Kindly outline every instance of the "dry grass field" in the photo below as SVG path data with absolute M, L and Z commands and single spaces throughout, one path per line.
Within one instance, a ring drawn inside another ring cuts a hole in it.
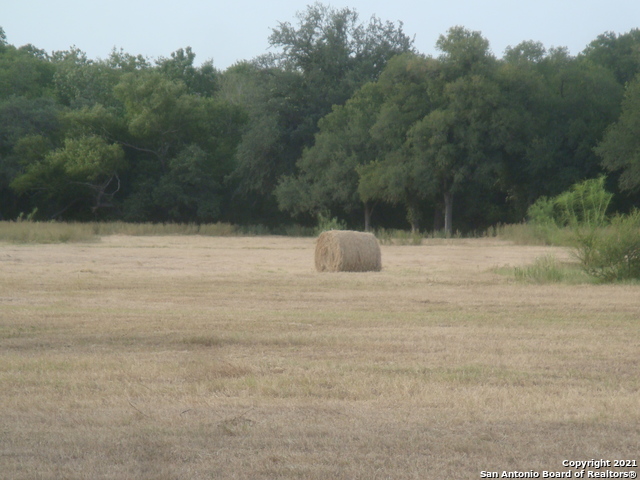
M 567 471 L 562 460 L 640 459 L 640 285 L 528 284 L 497 272 L 496 267 L 528 265 L 547 253 L 569 260 L 568 251 L 550 247 L 515 246 L 495 239 L 428 240 L 421 246 L 383 246 L 381 273 L 316 273 L 313 267 L 315 239 L 278 237 L 106 236 L 95 242 L 42 245 L 0 245 L 0 479 L 480 479 L 482 471 Z

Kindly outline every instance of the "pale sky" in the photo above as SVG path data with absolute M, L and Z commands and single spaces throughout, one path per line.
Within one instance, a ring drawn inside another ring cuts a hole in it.
M 196 64 L 212 58 L 215 68 L 223 70 L 240 60 L 247 60 L 269 52 L 268 37 L 279 22 L 296 22 L 296 12 L 305 10 L 312 0 L 181 0 L 177 1 L 161 0 L 0 0 L 0 26 L 4 29 L 8 43 L 18 47 L 30 43 L 48 52 L 76 46 L 93 59 L 106 58 L 114 47 L 134 55 L 140 54 L 152 60 L 168 56 L 176 50 L 190 46 L 196 54 Z M 403 21 L 405 33 L 415 38 L 415 47 L 422 53 L 436 56 L 435 43 L 451 26 L 461 25 L 471 30 L 481 31 L 496 56 L 502 57 L 505 48 L 527 40 L 541 41 L 545 47 L 566 47 L 575 56 L 600 34 L 609 31 L 624 33 L 640 26 L 640 0 L 332 0 L 321 2 L 337 8 L 352 7 L 359 13 L 361 21 L 367 21 L 373 14 L 384 21 Z

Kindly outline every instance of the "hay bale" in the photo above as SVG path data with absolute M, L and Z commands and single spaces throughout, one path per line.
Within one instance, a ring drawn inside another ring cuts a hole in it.
M 354 272 L 381 271 L 381 252 L 377 239 L 373 234 L 353 231 L 330 230 L 322 233 L 318 238 L 316 243 L 315 258 L 316 270 L 320 272 Z

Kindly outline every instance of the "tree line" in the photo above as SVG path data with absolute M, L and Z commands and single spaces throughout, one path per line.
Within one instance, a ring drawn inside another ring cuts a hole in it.
M 385 22 L 375 17 L 363 23 L 354 9 L 335 9 L 316 2 L 298 14 L 296 23 L 283 22 L 274 27 L 268 41 L 278 52 L 239 62 L 221 72 L 209 61 L 196 67 L 194 52 L 188 47 L 154 61 L 114 49 L 106 59 L 92 60 L 78 48 L 48 53 L 32 45 L 13 47 L 0 27 L 0 219 L 10 220 L 30 212 L 40 219 L 259 224 L 274 228 L 293 223 L 313 225 L 319 216 L 339 218 L 353 228 L 385 227 L 466 231 L 524 219 L 529 206 L 542 196 L 556 196 L 577 182 L 607 174 L 608 189 L 616 193 L 614 207 L 622 212 L 640 204 L 640 29 L 621 34 L 602 33 L 575 57 L 563 48 L 546 49 L 540 42 L 526 41 L 510 48 L 498 59 L 481 33 L 456 26 L 438 38 L 436 58 L 419 53 L 400 23 Z

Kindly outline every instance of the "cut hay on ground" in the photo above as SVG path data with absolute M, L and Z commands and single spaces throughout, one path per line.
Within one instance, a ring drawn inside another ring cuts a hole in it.
M 316 270 L 320 272 L 356 272 L 381 271 L 381 252 L 377 239 L 373 234 L 353 231 L 330 230 L 322 233 L 317 240 L 315 254 L 315 262 Z

